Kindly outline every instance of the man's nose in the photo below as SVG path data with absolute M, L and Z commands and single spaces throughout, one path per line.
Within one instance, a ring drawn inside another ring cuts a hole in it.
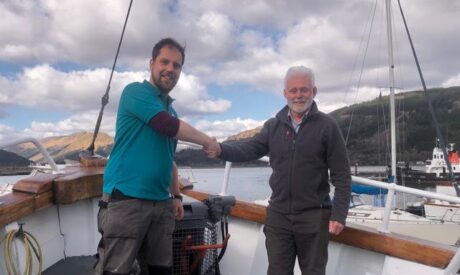
M 168 63 L 166 67 L 167 70 L 170 71 L 174 71 L 174 67 L 173 63 Z

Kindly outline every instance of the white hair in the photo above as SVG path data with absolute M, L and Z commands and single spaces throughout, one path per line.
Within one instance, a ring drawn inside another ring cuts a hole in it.
M 294 66 L 289 68 L 285 76 L 284 83 L 284 87 L 286 88 L 288 80 L 295 76 L 305 76 L 309 78 L 314 86 L 315 84 L 315 79 L 313 70 L 304 66 Z

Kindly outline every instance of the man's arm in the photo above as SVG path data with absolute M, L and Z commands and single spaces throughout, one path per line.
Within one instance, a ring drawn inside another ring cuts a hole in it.
M 180 195 L 179 181 L 178 172 L 177 166 L 175 162 L 173 162 L 172 178 L 170 186 L 170 193 L 173 195 Z M 178 198 L 174 198 L 176 199 L 173 199 L 174 207 L 174 213 L 177 220 L 179 220 L 183 219 L 184 215 L 184 211 L 182 203 L 182 200 Z
M 253 137 L 248 140 L 222 143 L 221 146 L 221 153 L 216 155 L 221 159 L 227 161 L 238 162 L 243 162 L 247 161 L 256 160 L 264 156 L 269 153 L 269 130 L 270 126 L 273 121 L 269 119 L 264 125 L 260 132 Z
M 217 154 L 220 154 L 220 147 L 215 139 L 212 138 L 194 128 L 187 123 L 177 118 L 172 116 L 168 113 L 164 111 L 160 112 L 150 119 L 149 126 L 156 131 L 163 135 L 173 138 L 198 144 L 203 146 L 204 148 L 214 152 Z
M 220 154 L 220 147 L 216 139 L 210 137 L 204 133 L 194 128 L 190 125 L 182 120 L 179 120 L 180 122 L 178 131 L 175 138 L 179 140 L 190 142 L 201 145 L 203 146 L 205 150 L 215 151 L 218 154 Z
M 327 161 L 330 174 L 330 179 L 335 188 L 330 227 L 330 232 L 338 234 L 344 228 L 350 202 L 351 190 L 351 178 L 350 169 L 347 152 L 344 140 L 339 127 L 335 121 L 330 126 L 327 139 Z

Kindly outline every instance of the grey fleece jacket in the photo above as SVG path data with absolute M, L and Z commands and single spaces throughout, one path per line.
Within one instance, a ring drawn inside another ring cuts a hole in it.
M 332 207 L 331 220 L 337 221 L 344 224 L 348 212 L 351 188 L 351 179 L 349 162 L 343 137 L 335 120 L 330 116 L 319 111 L 314 101 L 309 112 L 302 122 L 297 134 L 288 118 L 288 106 L 284 107 L 275 117 L 268 120 L 259 133 L 249 140 L 221 144 L 222 154 L 218 157 L 224 160 L 235 162 L 243 162 L 257 159 L 268 154 L 270 158 L 270 164 L 273 170 L 269 182 L 272 192 L 269 202 L 269 210 L 284 214 L 297 214 L 312 208 Z M 335 187 L 334 200 L 332 203 L 329 195 L 330 188 L 329 180 Z

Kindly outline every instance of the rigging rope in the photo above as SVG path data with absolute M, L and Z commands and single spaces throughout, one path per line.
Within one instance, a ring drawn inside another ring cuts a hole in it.
M 420 66 L 419 62 L 412 40 L 406 21 L 400 2 L 400 0 L 398 0 L 398 3 L 404 24 L 407 35 L 411 46 L 412 52 L 414 56 L 417 68 L 421 81 L 429 109 L 436 132 L 437 136 L 439 140 L 441 149 L 449 172 L 449 177 L 455 190 L 458 198 L 460 195 L 460 189 L 457 184 L 455 177 L 453 173 L 451 164 L 449 160 L 443 136 L 442 136 L 437 118 L 433 107 L 431 98 L 427 90 L 424 78 Z
M 101 99 L 101 107 L 93 135 L 92 141 L 88 148 L 86 149 L 91 153 L 90 155 L 94 154 L 95 145 L 95 141 L 97 137 L 102 119 L 104 109 L 107 104 L 109 100 L 109 96 L 110 86 L 112 79 L 112 78 L 118 57 L 127 24 L 133 0 L 131 0 L 129 6 L 125 20 L 123 28 L 119 42 L 116 54 L 112 68 L 108 84 L 107 85 L 106 91 L 102 98 Z
M 357 89 L 354 101 L 355 103 L 357 100 L 358 94 L 361 82 L 364 69 L 364 65 L 367 54 L 367 53 L 369 46 L 370 39 L 372 31 L 372 27 L 374 22 L 376 9 L 377 7 L 377 2 L 376 0 L 374 7 L 371 20 L 369 32 L 366 44 L 362 62 L 361 63 L 361 69 L 358 82 Z M 349 138 L 354 115 L 355 107 L 356 109 L 356 104 L 353 104 L 350 116 L 350 121 L 348 127 L 347 134 L 345 140 L 345 144 L 348 145 L 348 142 Z M 354 69 L 354 64 L 353 66 L 353 71 Z

